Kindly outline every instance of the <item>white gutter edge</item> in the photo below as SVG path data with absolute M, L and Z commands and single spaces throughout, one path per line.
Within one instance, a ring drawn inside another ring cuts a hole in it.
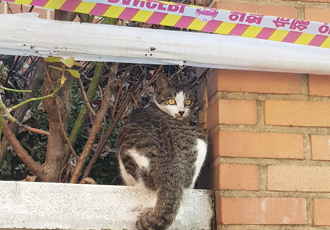
M 77 60 L 92 61 L 139 63 L 152 64 L 173 64 L 212 68 L 220 68 L 250 70 L 316 74 L 330 74 L 330 49 L 263 40 L 224 35 L 149 29 L 134 28 L 128 27 L 106 25 L 86 24 L 71 22 L 55 21 L 40 19 L 33 13 L 26 14 L 0 15 L 0 54 L 17 55 L 30 55 L 46 57 L 51 56 L 73 57 Z

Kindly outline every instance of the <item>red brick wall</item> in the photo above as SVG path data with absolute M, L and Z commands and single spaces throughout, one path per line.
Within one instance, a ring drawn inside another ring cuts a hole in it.
M 330 226 L 330 90 L 330 76 L 324 76 L 229 70 L 207 70 L 200 88 L 202 95 L 205 89 L 208 95 L 207 120 L 206 125 L 211 144 L 210 159 L 213 177 L 210 186 L 216 191 L 217 229 L 290 229 L 297 225 L 302 229 L 314 229 L 314 226 L 325 225 Z
M 330 229 L 330 76 L 230 70 L 198 69 L 196 74 L 201 75 L 200 96 L 207 92 L 206 127 L 209 134 L 211 148 L 209 165 L 211 170 L 212 178 L 210 185 L 216 192 L 216 208 L 218 229 L 231 230 L 274 229 L 278 230 L 291 229 L 317 229 L 321 226 L 326 226 L 321 229 Z M 223 9 L 318 21 L 330 23 L 330 0 L 290 1 L 257 1 L 235 0 L 221 0 L 215 3 L 215 7 Z M 198 100 L 203 104 L 202 97 Z

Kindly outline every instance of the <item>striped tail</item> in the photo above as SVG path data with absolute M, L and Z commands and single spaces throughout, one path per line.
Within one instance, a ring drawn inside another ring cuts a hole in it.
M 170 183 L 161 186 L 158 190 L 157 195 L 157 199 L 156 204 L 154 208 L 149 208 L 144 210 L 139 217 L 136 223 L 137 230 L 165 230 L 170 227 L 174 220 L 178 212 L 183 194 L 183 188 L 176 183 Z

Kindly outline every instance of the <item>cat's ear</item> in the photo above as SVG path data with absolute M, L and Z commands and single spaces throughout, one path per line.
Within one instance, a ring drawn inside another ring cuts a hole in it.
M 157 92 L 159 93 L 169 88 L 170 86 L 171 88 L 171 84 L 165 74 L 161 73 L 160 72 L 157 76 L 156 84 Z

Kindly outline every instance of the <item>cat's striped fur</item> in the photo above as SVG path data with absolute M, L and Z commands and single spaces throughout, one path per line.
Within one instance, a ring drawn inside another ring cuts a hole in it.
M 129 119 L 121 129 L 118 136 L 117 143 L 117 152 L 122 176 L 127 185 L 139 186 L 146 189 L 152 190 L 157 192 L 157 199 L 155 207 L 144 210 L 140 215 L 136 223 L 137 230 L 166 230 L 173 222 L 177 214 L 183 194 L 184 189 L 193 188 L 197 177 L 204 161 L 206 154 L 207 144 L 204 136 L 196 127 L 188 125 L 188 122 L 195 104 L 195 95 L 189 86 L 172 86 L 164 74 L 160 74 L 157 79 L 156 84 L 157 85 L 154 100 L 148 107 L 135 110 L 131 114 Z

